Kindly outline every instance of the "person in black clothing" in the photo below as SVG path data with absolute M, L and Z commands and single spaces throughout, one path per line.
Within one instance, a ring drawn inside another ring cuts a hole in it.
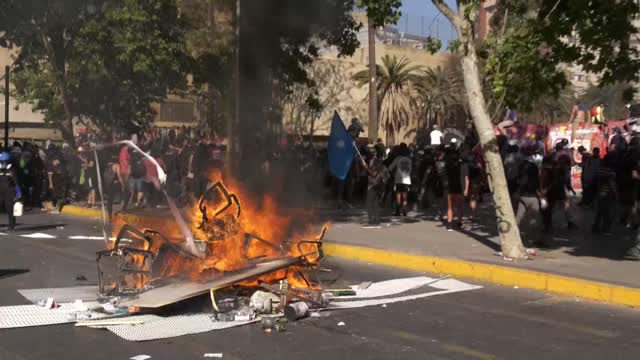
M 17 180 L 17 176 L 15 170 L 10 161 L 10 155 L 6 152 L 0 153 L 0 207 L 4 208 L 8 216 L 8 231 L 13 231 L 15 227 L 16 221 L 13 211 L 14 201 L 16 200 Z
M 449 148 L 445 155 L 444 164 L 444 168 L 448 210 L 447 213 L 447 230 L 452 232 L 454 224 L 454 214 L 457 219 L 456 226 L 459 227 L 462 225 L 462 220 L 464 201 L 463 195 L 464 191 L 464 187 L 463 185 L 466 181 L 463 174 L 460 156 L 458 152 L 455 148 Z
M 110 222 L 113 217 L 113 204 L 115 199 L 118 194 L 124 194 L 125 197 L 125 186 L 123 178 L 120 171 L 120 166 L 117 157 L 110 159 L 107 163 L 103 178 L 104 178 L 104 194 L 107 205 L 108 218 Z
M 552 215 L 554 207 L 558 204 L 562 206 L 569 230 L 577 228 L 573 221 L 570 212 L 570 202 L 566 192 L 569 191 L 575 193 L 571 185 L 570 171 L 571 161 L 570 156 L 566 150 L 557 150 L 546 163 L 543 160 L 543 170 L 545 174 L 543 182 L 543 194 L 549 206 L 543 211 L 544 227 L 545 232 L 551 231 L 552 223 Z
M 597 185 L 596 204 L 596 214 L 592 228 L 593 232 L 597 233 L 601 231 L 608 232 L 611 226 L 613 208 L 617 196 L 616 185 L 616 173 L 614 169 L 615 163 L 614 154 L 609 153 L 604 158 L 596 176 Z
M 49 186 L 52 196 L 52 204 L 56 207 L 58 212 L 61 212 L 63 207 L 66 200 L 67 193 L 68 179 L 67 171 L 61 163 L 60 158 L 54 158 L 51 163 L 52 164 L 48 170 Z
M 516 220 L 519 227 L 527 215 L 530 215 L 532 220 L 529 224 L 535 224 L 535 218 L 539 216 L 541 205 L 541 187 L 539 170 L 537 165 L 531 159 L 531 154 L 528 155 L 519 166 L 518 177 L 518 186 L 517 190 L 518 196 L 518 200 L 516 208 Z M 541 237 L 534 242 L 540 245 L 545 245 Z M 534 233 L 540 233 L 534 231 L 538 229 L 532 229 Z

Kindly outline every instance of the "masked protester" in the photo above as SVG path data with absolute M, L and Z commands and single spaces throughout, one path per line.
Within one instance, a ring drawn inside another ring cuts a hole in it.
M 21 196 L 17 182 L 17 176 L 14 168 L 12 167 L 10 154 L 6 152 L 2 152 L 0 155 L 0 205 L 6 210 L 8 217 L 8 230 L 13 232 L 16 222 L 13 212 L 14 201 Z

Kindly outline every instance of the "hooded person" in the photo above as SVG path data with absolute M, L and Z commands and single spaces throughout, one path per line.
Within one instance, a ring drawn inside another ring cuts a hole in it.
M 20 189 L 17 185 L 17 175 L 14 167 L 12 163 L 10 154 L 6 152 L 2 152 L 0 155 L 0 207 L 4 208 L 8 216 L 8 230 L 13 231 L 15 227 L 16 221 L 13 210 L 15 200 L 21 197 Z

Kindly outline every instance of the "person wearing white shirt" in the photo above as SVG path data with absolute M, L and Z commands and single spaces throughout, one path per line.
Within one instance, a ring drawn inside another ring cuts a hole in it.
M 440 131 L 438 125 L 433 125 L 433 130 L 430 134 L 430 141 L 432 146 L 437 145 L 441 145 L 444 134 Z

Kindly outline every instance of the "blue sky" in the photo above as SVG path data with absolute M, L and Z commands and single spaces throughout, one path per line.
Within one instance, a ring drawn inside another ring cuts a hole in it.
M 439 12 L 430 0 L 402 0 L 403 5 L 402 8 L 403 17 L 399 22 L 397 26 L 402 32 L 408 30 L 409 33 L 426 36 L 430 35 L 435 37 L 436 35 L 445 43 L 455 37 L 454 32 L 448 20 L 443 15 L 439 15 Z M 445 0 L 450 6 L 455 7 L 455 1 L 451 0 Z

